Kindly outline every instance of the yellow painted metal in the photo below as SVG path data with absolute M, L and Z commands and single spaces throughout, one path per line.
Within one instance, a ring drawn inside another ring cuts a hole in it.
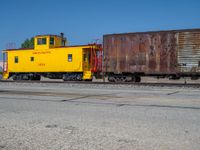
M 9 76 L 9 72 L 3 72 L 2 78 L 4 79 L 8 79 Z
M 34 49 L 37 50 L 43 50 L 51 48 L 59 47 L 63 46 L 62 43 L 62 39 L 63 41 L 62 37 L 54 35 L 48 35 L 44 36 L 46 35 L 42 36 L 44 35 L 38 35 L 40 36 L 36 36 L 34 39 Z M 46 39 L 46 44 L 38 44 L 38 39 Z M 50 42 L 50 38 L 53 38 L 54 40 L 54 44 L 51 44 Z
M 84 71 L 83 74 L 84 72 L 83 77 L 83 79 L 86 80 L 92 80 L 93 75 L 91 71 Z
M 4 79 L 7 79 L 9 73 L 18 72 L 16 73 L 24 72 L 22 73 L 31 72 L 43 72 L 41 73 L 48 72 L 82 72 L 83 74 L 83 79 L 92 79 L 92 74 L 90 66 L 89 55 L 92 46 L 89 45 L 83 46 L 59 47 L 62 46 L 58 43 L 61 43 L 61 38 L 60 38 L 56 36 L 36 36 L 34 45 L 35 43 L 34 49 L 30 49 L 24 50 L 25 49 L 11 50 L 6 50 L 3 52 L 7 52 L 8 64 L 8 70 L 7 74 L 4 75 Z M 37 39 L 39 38 L 47 38 L 46 45 L 38 45 L 37 43 Z M 50 37 L 54 37 L 55 39 L 55 45 L 53 46 L 49 44 Z M 17 63 L 15 59 L 19 59 Z M 84 57 L 86 53 L 86 58 L 84 58 Z
M 90 63 L 89 64 L 90 60 L 90 49 L 84 49 L 83 54 L 83 65 L 84 71 L 83 78 L 87 80 L 88 80 L 92 79 L 92 75 Z
M 40 50 L 34 51 L 36 50 L 19 50 L 9 51 L 8 54 L 8 71 L 11 72 L 79 72 L 83 71 L 82 64 L 82 47 L 71 47 L 65 48 L 67 47 L 63 48 L 55 48 L 44 50 Z M 68 63 L 68 54 L 72 54 L 72 61 Z M 15 57 L 18 57 L 18 63 L 15 63 Z M 33 57 L 35 61 L 31 61 L 31 57 Z

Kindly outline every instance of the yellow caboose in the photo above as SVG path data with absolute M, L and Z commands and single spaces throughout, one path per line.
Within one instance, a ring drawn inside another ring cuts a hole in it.
M 3 51 L 3 79 L 7 79 L 12 77 L 15 80 L 40 80 L 41 76 L 56 79 L 62 79 L 66 81 L 71 80 L 92 80 L 93 74 L 102 70 L 98 65 L 102 58 L 98 57 L 101 52 L 101 45 L 94 44 L 77 46 L 66 46 L 66 37 L 65 39 L 62 33 L 61 35 L 41 35 L 35 36 L 34 41 L 34 49 L 9 49 Z

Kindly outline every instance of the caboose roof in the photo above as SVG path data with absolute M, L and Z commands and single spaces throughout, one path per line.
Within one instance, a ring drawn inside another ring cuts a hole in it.
M 95 46 L 95 44 L 90 44 L 86 45 L 75 45 L 65 46 L 61 46 L 53 48 L 53 49 L 58 48 L 64 48 L 77 47 L 81 47 L 85 48 L 93 46 Z M 18 51 L 23 50 L 36 50 L 33 48 L 20 48 L 18 49 L 10 49 L 2 50 L 3 52 L 10 51 L 15 51 L 18 50 L 16 51 L 20 50 Z M 97 44 L 97 46 L 100 46 L 100 44 Z
M 61 37 L 60 35 L 48 34 L 45 34 L 41 35 L 37 35 L 34 37 L 41 37 L 48 36 Z

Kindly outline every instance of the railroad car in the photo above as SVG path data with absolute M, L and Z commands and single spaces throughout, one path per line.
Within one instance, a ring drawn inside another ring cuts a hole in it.
M 114 34 L 104 35 L 103 40 L 103 50 L 104 56 L 103 73 L 108 76 L 108 80 L 113 82 L 118 81 L 131 81 L 140 82 L 142 76 L 152 76 L 160 78 L 163 77 L 168 77 L 171 79 L 178 79 L 181 77 L 190 77 L 193 79 L 198 79 L 200 76 L 200 29 L 191 29 L 189 30 L 183 30 L 161 31 L 150 32 L 134 33 L 130 33 Z
M 34 37 L 34 49 L 11 49 L 3 51 L 3 78 L 7 79 L 12 77 L 15 80 L 40 80 L 41 76 L 47 77 L 53 79 L 62 79 L 66 81 L 73 80 L 79 80 L 77 81 L 84 80 L 92 80 L 93 74 L 101 72 L 101 61 L 100 57 L 101 49 L 101 45 L 93 44 L 77 46 L 66 46 L 66 37 L 65 39 L 62 33 L 61 35 L 39 35 Z

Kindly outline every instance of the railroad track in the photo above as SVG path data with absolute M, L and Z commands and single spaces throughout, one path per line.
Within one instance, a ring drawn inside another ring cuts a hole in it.
M 103 85 L 128 85 L 145 86 L 149 86 L 172 87 L 187 87 L 200 88 L 200 83 L 177 83 L 159 82 L 161 83 L 157 82 L 156 83 L 150 82 L 142 82 L 138 83 L 132 82 L 124 82 L 126 83 L 118 82 L 117 83 L 111 82 L 97 82 L 81 81 L 25 81 L 27 80 L 22 81 L 6 80 L 0 80 L 1 83 L 31 83 L 43 83 L 56 84 L 54 83 L 63 84 L 85 84 L 98 85 L 96 84 Z

